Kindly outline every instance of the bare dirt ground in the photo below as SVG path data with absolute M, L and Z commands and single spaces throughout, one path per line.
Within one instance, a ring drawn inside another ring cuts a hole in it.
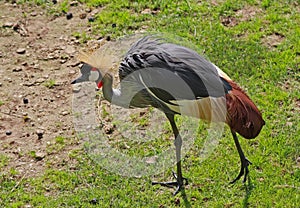
M 0 6 L 0 120 L 0 154 L 9 158 L 7 165 L 1 168 L 1 172 L 4 173 L 12 169 L 16 169 L 21 176 L 32 176 L 42 174 L 47 164 L 59 168 L 66 162 L 71 163 L 68 151 L 80 148 L 80 142 L 76 139 L 72 121 L 72 91 L 71 80 L 78 76 L 79 63 L 75 57 L 80 48 L 81 43 L 71 34 L 84 31 L 90 36 L 91 30 L 87 18 L 82 18 L 81 14 L 92 15 L 87 10 L 79 5 L 69 9 L 74 14 L 72 19 L 67 20 L 66 16 L 54 17 L 46 13 L 46 10 L 38 7 L 31 7 L 27 5 L 18 5 L 1 1 Z M 56 137 L 63 137 L 63 148 L 55 144 L 59 142 Z

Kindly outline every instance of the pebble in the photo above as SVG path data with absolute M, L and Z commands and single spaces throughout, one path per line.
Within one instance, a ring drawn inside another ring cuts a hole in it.
M 151 14 L 152 13 L 150 9 L 148 8 L 144 10 L 140 13 L 143 14 Z
M 34 82 L 37 83 L 42 83 L 46 80 L 43 78 L 39 78 Z
M 73 75 L 77 73 L 75 70 L 70 70 L 69 73 L 71 75 Z M 71 63 L 70 66 L 72 66 Z M 76 66 L 75 64 L 74 66 Z
M 14 23 L 12 27 L 13 29 L 13 30 L 17 31 L 20 27 L 19 23 Z
M 73 93 L 76 93 L 80 92 L 81 88 L 82 87 L 78 84 L 79 85 L 73 85 Z
M 39 64 L 36 64 L 32 67 L 35 69 L 39 69 L 40 65 L 39 67 Z
M 78 2 L 76 1 L 72 1 L 71 3 L 70 1 L 70 6 L 77 6 L 78 4 Z
M 18 72 L 22 71 L 22 68 L 21 67 L 17 67 L 12 70 L 14 72 Z
M 31 14 L 29 15 L 33 16 L 37 16 L 37 13 L 35 12 L 31 12 Z
M 29 102 L 30 101 L 26 98 L 23 98 L 23 102 L 24 104 L 28 104 Z
M 31 135 L 28 133 L 22 133 L 22 137 L 29 137 Z
M 33 82 L 30 82 L 26 83 L 22 83 L 23 86 L 28 86 L 26 87 L 34 86 L 36 84 Z
M 5 22 L 2 27 L 11 27 L 15 24 L 14 23 L 10 22 Z
M 80 20 L 81 19 L 85 19 L 87 15 L 85 14 L 87 13 L 83 13 L 79 15 Z
M 174 202 L 176 205 L 180 205 L 180 199 L 178 198 L 177 199 L 176 198 Z
M 42 160 L 45 156 L 45 154 L 40 152 L 36 152 L 35 155 L 35 159 L 38 161 Z
M 65 48 L 65 52 L 68 54 L 73 54 L 77 51 L 76 50 L 73 46 L 68 46 Z
M 5 77 L 7 78 L 4 78 L 4 80 L 9 82 L 10 84 L 12 81 L 13 80 L 9 77 Z
M 47 74 L 46 74 L 42 76 L 44 77 L 42 78 L 49 79 L 49 75 Z
M 67 60 L 63 59 L 64 60 L 60 60 L 60 63 L 63 64 L 67 62 Z
M 57 58 L 52 54 L 48 54 L 46 59 L 49 60 Z
M 23 116 L 24 123 L 25 122 L 29 122 L 31 120 L 30 117 L 26 116 Z
M 148 157 L 145 162 L 149 164 L 153 164 L 157 162 L 158 158 L 157 156 L 151 156 L 153 157 Z
M 114 130 L 114 129 L 113 125 L 108 125 L 103 128 L 106 135 L 107 134 L 112 134 Z M 128 149 L 127 147 L 128 147 L 125 143 L 125 148 Z
M 9 130 L 7 130 L 6 133 L 7 136 L 11 135 L 13 133 Z
M 37 136 L 38 134 L 38 139 L 42 139 L 43 137 L 44 131 L 40 129 L 39 128 L 36 132 Z
M 19 50 L 18 48 L 16 52 L 19 54 L 23 54 L 27 51 L 26 50 L 25 48 L 19 48 Z
M 92 198 L 94 199 L 90 200 L 90 204 L 96 205 L 97 203 L 98 205 L 98 200 L 96 198 Z
M 88 17 L 88 22 L 94 22 L 94 17 Z
M 71 20 L 69 19 L 73 18 L 73 14 L 70 12 L 66 14 L 66 15 L 67 20 Z
M 92 17 L 93 16 L 99 13 L 100 11 L 98 9 L 94 9 L 91 13 Z
M 64 111 L 60 114 L 64 116 L 65 116 L 69 114 L 68 111 Z

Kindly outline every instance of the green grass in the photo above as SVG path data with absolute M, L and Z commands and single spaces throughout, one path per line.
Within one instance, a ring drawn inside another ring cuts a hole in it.
M 14 171 L 0 174 L 0 204 L 4 207 L 23 207 L 29 204 L 33 207 L 292 207 L 297 207 L 300 203 L 300 168 L 296 161 L 299 156 L 300 138 L 299 108 L 300 96 L 300 64 L 300 28 L 299 2 L 293 1 L 250 0 L 244 1 L 223 0 L 216 5 L 206 1 L 173 1 L 169 0 L 151 1 L 142 0 L 138 3 L 131 1 L 81 0 L 88 7 L 104 7 L 92 24 L 94 33 L 100 36 L 111 36 L 113 39 L 140 29 L 153 30 L 179 35 L 189 41 L 244 88 L 261 110 L 266 123 L 260 135 L 254 140 L 239 139 L 247 157 L 254 163 L 250 167 L 250 181 L 243 185 L 240 180 L 233 186 L 228 184 L 239 172 L 239 159 L 228 128 L 214 153 L 200 164 L 199 151 L 196 147 L 201 145 L 200 138 L 183 160 L 183 173 L 190 183 L 185 190 L 186 198 L 181 193 L 175 197 L 170 196 L 173 190 L 157 186 L 151 186 L 151 180 L 166 180 L 171 178 L 171 168 L 154 177 L 130 178 L 120 176 L 110 172 L 91 160 L 84 151 L 71 151 L 69 157 L 78 162 L 75 169 L 67 164 L 60 170 L 49 167 L 41 177 L 19 179 Z M 260 11 L 249 20 L 242 21 L 241 17 L 235 16 L 237 11 L 252 6 Z M 280 34 L 283 38 L 276 47 L 264 44 L 267 37 L 273 34 Z M 52 152 L 65 147 L 64 138 L 56 138 L 48 150 Z M 236 17 L 238 24 L 230 27 L 224 26 L 220 21 L 226 17 Z M 49 10 L 53 7 L 61 8 L 60 13 L 68 10 L 67 0 L 59 5 L 47 5 Z M 154 148 L 165 147 L 172 144 L 171 140 L 166 141 L 160 140 L 153 144 Z M 150 151 L 141 144 L 133 143 L 132 145 L 141 145 L 138 153 L 145 154 Z M 7 157 L 0 156 L 0 168 L 7 164 Z M 158 12 L 154 14 L 140 14 L 147 8 Z M 86 34 L 77 31 L 76 37 L 86 39 Z M 147 120 L 140 120 L 142 126 L 147 124 Z M 42 1 L 28 1 L 37 3 Z M 116 27 L 111 26 L 115 23 Z
M 46 87 L 49 88 L 49 89 L 54 88 L 55 84 L 56 86 L 56 81 L 52 79 L 50 79 L 46 81 L 42 84 Z
M 49 154 L 53 154 L 62 150 L 63 150 L 63 149 L 66 145 L 66 139 L 69 142 L 71 142 L 71 140 L 69 140 L 62 136 L 58 136 L 54 138 L 53 141 L 49 142 L 47 145 L 47 153 Z
M 0 169 L 8 164 L 9 159 L 6 155 L 0 154 Z

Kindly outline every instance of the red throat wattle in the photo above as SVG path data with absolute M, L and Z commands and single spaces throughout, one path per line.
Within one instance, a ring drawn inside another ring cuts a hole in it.
M 103 86 L 103 82 L 101 80 L 97 85 L 98 89 L 99 89 Z

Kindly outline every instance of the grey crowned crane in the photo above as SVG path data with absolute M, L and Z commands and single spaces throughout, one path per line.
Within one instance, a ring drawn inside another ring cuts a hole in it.
M 80 58 L 84 65 L 81 68 L 81 76 L 72 82 L 72 84 L 89 81 L 95 81 L 98 88 L 102 88 L 104 98 L 113 104 L 128 108 L 143 108 L 151 106 L 156 108 L 164 112 L 171 125 L 175 140 L 174 142 L 176 151 L 177 170 L 177 174 L 173 174 L 176 180 L 173 182 L 154 182 L 152 183 L 170 187 L 176 187 L 174 194 L 175 196 L 186 183 L 187 185 L 187 179 L 183 178 L 181 167 L 181 152 L 182 140 L 174 119 L 175 114 L 183 114 L 199 118 L 208 121 L 215 122 L 225 122 L 230 128 L 241 162 L 241 168 L 239 174 L 231 183 L 237 182 L 243 175 L 245 183 L 249 172 L 248 167 L 251 163 L 245 156 L 242 150 L 237 137 L 237 133 L 247 139 L 255 138 L 260 132 L 265 123 L 259 110 L 243 90 L 234 82 L 220 69 L 191 49 L 175 44 L 167 42 L 164 39 L 153 36 L 145 36 L 133 44 L 119 65 L 120 89 L 115 89 L 112 87 L 113 83 L 113 77 L 105 68 L 104 63 L 101 68 L 95 64 L 97 57 L 92 58 L 87 55 Z M 220 107 L 224 102 L 225 112 L 220 108 L 212 107 L 209 102 L 220 102 Z M 221 115 L 212 119 L 212 110 L 216 113 Z M 193 93 L 187 93 L 187 88 L 191 91 Z

